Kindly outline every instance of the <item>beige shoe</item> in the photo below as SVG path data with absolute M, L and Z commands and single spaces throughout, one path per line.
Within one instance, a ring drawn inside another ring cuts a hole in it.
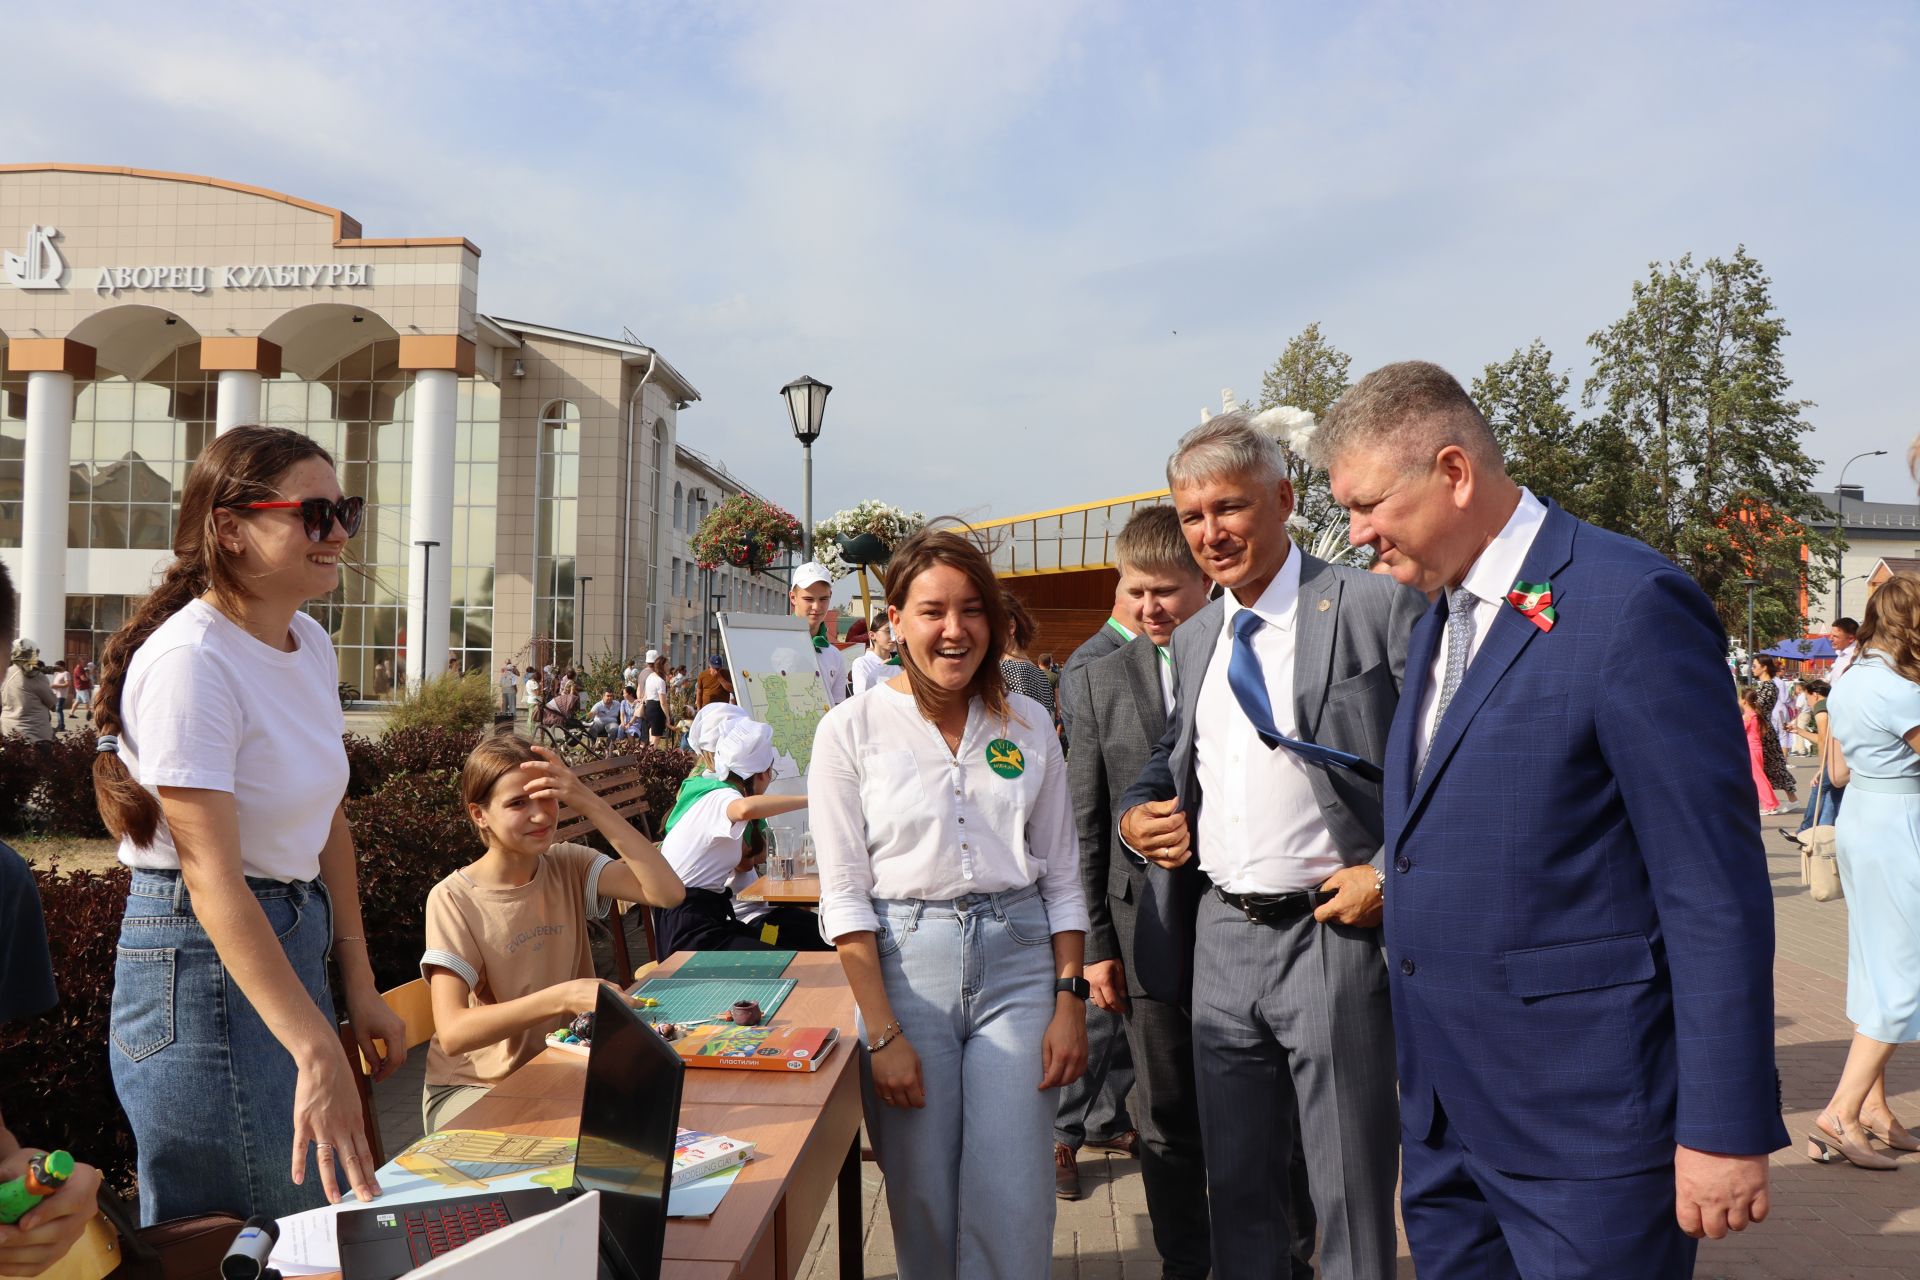
M 1857 1140 L 1847 1135 L 1846 1129 L 1837 1123 L 1829 1124 L 1833 1117 L 1824 1111 L 1816 1119 L 1813 1133 L 1809 1135 L 1808 1156 L 1816 1162 L 1826 1164 L 1840 1159 L 1859 1168 L 1876 1171 L 1890 1171 L 1899 1168 L 1897 1161 L 1874 1151 L 1867 1145 L 1865 1133 Z

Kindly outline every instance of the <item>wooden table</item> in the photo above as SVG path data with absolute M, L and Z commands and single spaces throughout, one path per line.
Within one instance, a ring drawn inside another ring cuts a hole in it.
M 737 895 L 744 899 L 754 899 L 777 905 L 786 904 L 817 906 L 820 900 L 820 880 L 817 874 L 776 880 L 763 877 L 756 880 Z
M 774 1023 L 839 1027 L 842 1042 L 815 1073 L 688 1068 L 679 1123 L 684 1127 L 753 1141 L 759 1148 L 708 1220 L 668 1219 L 662 1280 L 789 1280 L 796 1275 L 829 1196 L 837 1191 L 841 1280 L 863 1276 L 859 1131 L 862 1120 L 856 1052 L 855 1004 L 833 953 L 801 953 L 785 972 L 800 982 L 774 1016 Z M 489 1095 L 459 1115 L 458 1127 L 567 1138 L 577 1137 L 586 1058 L 549 1049 L 494 1087 Z M 670 976 L 689 953 L 675 953 L 651 976 Z

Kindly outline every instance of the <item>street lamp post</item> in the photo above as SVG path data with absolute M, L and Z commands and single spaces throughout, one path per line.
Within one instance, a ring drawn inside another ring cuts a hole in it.
M 1759 580 L 1750 576 L 1743 579 L 1747 594 L 1746 661 L 1751 665 L 1754 653 L 1754 627 L 1755 589 Z
M 415 545 L 423 550 L 421 589 L 423 628 L 423 634 L 412 638 L 411 642 L 419 653 L 420 682 L 424 682 L 432 673 L 427 670 L 424 627 L 431 626 L 431 551 L 442 544 L 436 540 L 416 540 Z
M 1841 545 L 1845 540 L 1844 525 L 1844 488 L 1846 471 L 1854 462 L 1867 457 L 1884 456 L 1888 450 L 1881 449 L 1864 452 L 1854 456 L 1843 466 L 1835 490 L 1835 501 L 1836 513 L 1835 582 L 1832 620 L 1836 622 L 1842 615 L 1842 593 L 1843 553 Z
M 811 478 L 811 445 L 820 436 L 825 403 L 832 387 L 807 375 L 786 384 L 780 391 L 787 404 L 794 435 L 803 446 L 803 508 L 802 523 L 803 549 L 808 560 L 813 556 L 813 524 L 811 512 L 812 489 Z
M 582 661 L 585 631 L 584 604 L 586 597 L 586 585 L 593 580 L 592 575 L 576 575 L 575 587 L 574 646 L 574 660 L 576 664 Z
M 719 612 L 727 597 L 726 592 L 721 585 L 710 577 L 709 581 L 708 612 L 707 634 L 703 636 L 703 646 L 712 652 L 712 637 L 713 623 L 711 619 Z

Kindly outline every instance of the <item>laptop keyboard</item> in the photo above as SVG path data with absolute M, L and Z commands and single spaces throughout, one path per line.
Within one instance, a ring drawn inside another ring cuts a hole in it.
M 455 1205 L 427 1206 L 422 1209 L 406 1211 L 403 1216 L 410 1251 L 415 1264 L 419 1265 L 483 1235 L 508 1225 L 510 1220 L 504 1201 L 495 1200 Z

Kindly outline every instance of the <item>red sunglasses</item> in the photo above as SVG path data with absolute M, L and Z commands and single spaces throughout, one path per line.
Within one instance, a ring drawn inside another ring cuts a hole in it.
M 326 539 L 334 522 L 338 522 L 348 538 L 357 535 L 363 519 L 365 499 L 358 495 L 332 501 L 323 498 L 232 504 L 233 510 L 298 510 L 307 536 L 311 542 L 318 543 Z

